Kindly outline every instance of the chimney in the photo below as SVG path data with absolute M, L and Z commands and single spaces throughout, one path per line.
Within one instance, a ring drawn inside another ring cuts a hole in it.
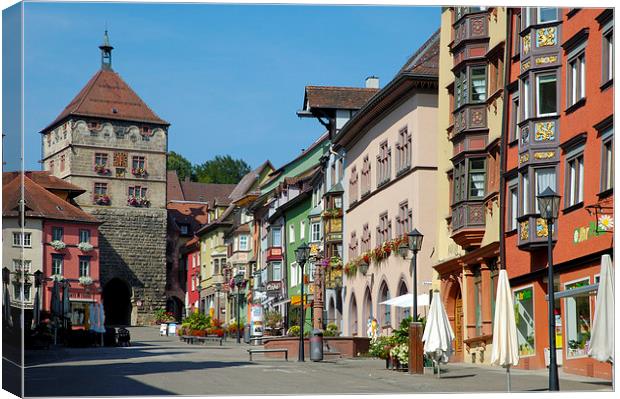
M 366 78 L 365 83 L 365 87 L 368 88 L 372 88 L 379 89 L 379 78 L 373 75 Z

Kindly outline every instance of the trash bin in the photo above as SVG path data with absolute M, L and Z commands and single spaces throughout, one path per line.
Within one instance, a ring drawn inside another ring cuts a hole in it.
M 318 329 L 313 329 L 311 333 L 310 342 L 310 357 L 311 361 L 323 361 L 323 331 Z
M 250 339 L 251 333 L 250 329 L 250 325 L 245 325 L 244 328 L 243 335 L 243 339 L 246 344 L 250 344 L 251 340 Z

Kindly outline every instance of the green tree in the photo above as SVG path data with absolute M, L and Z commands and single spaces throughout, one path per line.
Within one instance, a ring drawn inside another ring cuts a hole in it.
M 186 176 L 191 178 L 189 179 L 195 181 L 195 176 L 193 176 L 193 168 L 191 162 L 181 155 L 173 151 L 169 151 L 167 159 L 167 170 L 176 170 L 178 176 L 181 181 L 185 180 Z
M 214 159 L 207 161 L 202 164 L 194 166 L 194 173 L 198 182 L 207 183 L 234 184 L 238 183 L 244 175 L 250 172 L 251 168 L 246 162 L 240 159 L 234 159 L 229 155 L 222 156 L 218 155 Z

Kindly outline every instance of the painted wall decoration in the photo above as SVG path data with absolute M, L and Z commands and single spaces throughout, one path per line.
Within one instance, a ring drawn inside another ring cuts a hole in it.
M 529 236 L 529 221 L 525 220 L 527 221 L 520 222 L 520 237 L 522 241 L 528 240 Z
M 531 47 L 531 36 L 528 34 L 522 38 L 522 52 L 524 56 L 528 54 L 529 54 Z
M 554 140 L 555 136 L 555 121 L 549 121 L 547 122 L 539 122 L 535 124 L 535 134 L 534 141 L 550 141 Z
M 548 151 L 544 152 L 538 152 L 534 153 L 534 158 L 539 160 L 544 159 L 549 159 L 554 157 L 555 153 L 554 151 Z
M 548 27 L 546 28 L 541 28 L 536 31 L 536 43 L 537 47 L 541 47 L 552 46 L 556 45 L 557 41 L 557 34 L 556 36 L 557 28 L 555 27 Z
M 128 154 L 125 152 L 115 152 L 113 158 L 113 166 L 118 167 L 127 167 L 128 165 Z
M 526 153 L 521 154 L 519 157 L 519 161 L 520 163 L 524 163 L 528 161 L 529 161 L 529 153 L 526 152 Z
M 522 62 L 521 65 L 521 71 L 523 72 L 527 70 L 531 67 L 531 63 L 530 59 L 527 60 Z
M 592 238 L 598 237 L 604 234 L 613 229 L 613 220 L 612 216 L 608 215 L 600 215 L 598 222 L 598 230 L 597 227 L 597 223 L 591 221 L 588 226 L 584 226 L 578 227 L 574 229 L 573 238 L 573 243 L 578 244 L 586 241 Z M 603 224 L 607 230 L 603 230 L 601 227 L 601 221 Z
M 546 220 L 545 220 L 541 218 L 537 218 L 536 221 L 536 236 L 539 237 L 547 237 L 548 235 L 548 228 Z
M 543 65 L 557 62 L 558 58 L 557 56 L 553 55 L 554 56 L 549 56 L 537 57 L 535 60 L 535 64 L 538 65 Z

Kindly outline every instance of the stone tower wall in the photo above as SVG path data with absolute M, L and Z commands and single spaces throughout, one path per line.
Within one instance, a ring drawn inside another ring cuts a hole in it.
M 85 209 L 104 223 L 100 227 L 100 277 L 103 287 L 111 279 L 115 277 L 125 280 L 131 287 L 131 325 L 144 325 L 153 322 L 152 317 L 156 309 L 165 307 L 166 263 L 166 228 L 167 218 L 165 209 L 98 208 Z

